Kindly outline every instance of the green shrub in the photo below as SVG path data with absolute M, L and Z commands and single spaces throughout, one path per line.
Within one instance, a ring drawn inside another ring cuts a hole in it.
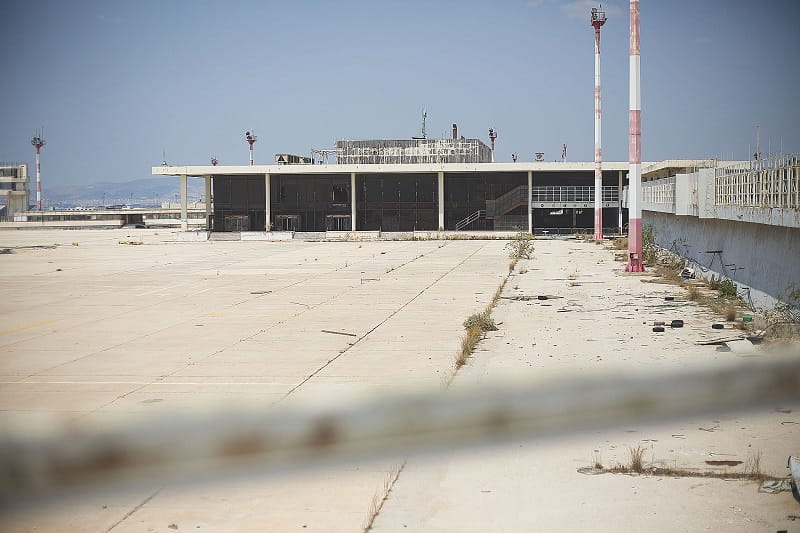
M 731 281 L 733 280 L 726 279 L 721 281 L 717 285 L 717 289 L 721 295 L 728 297 L 733 297 L 737 295 L 737 288 L 736 284 Z

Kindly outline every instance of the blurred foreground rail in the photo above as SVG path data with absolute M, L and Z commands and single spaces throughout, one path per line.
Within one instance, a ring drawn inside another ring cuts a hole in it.
M 0 506 L 35 504 L 84 490 L 104 490 L 144 483 L 175 481 L 204 482 L 235 473 L 265 474 L 334 461 L 348 461 L 418 452 L 450 451 L 470 445 L 494 443 L 513 438 L 551 437 L 625 424 L 660 422 L 667 419 L 750 409 L 800 401 L 800 349 L 794 347 L 778 356 L 765 353 L 761 362 L 698 369 L 677 374 L 600 377 L 564 380 L 528 385 L 518 383 L 377 398 L 370 402 L 332 403 L 322 407 L 234 407 L 210 411 L 164 412 L 148 418 L 128 416 L 109 424 L 75 422 L 0 427 Z

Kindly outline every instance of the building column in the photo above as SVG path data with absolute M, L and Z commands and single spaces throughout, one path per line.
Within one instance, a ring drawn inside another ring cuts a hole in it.
M 265 173 L 265 231 L 270 232 L 271 230 L 271 177 L 269 173 Z
M 528 228 L 528 233 L 533 235 L 533 228 L 532 205 L 532 174 L 533 172 L 529 170 L 527 173 L 527 185 L 528 189 L 527 194 L 527 206 Z
M 187 197 L 187 175 L 180 175 L 180 213 L 181 231 L 188 231 Z
M 205 200 L 206 222 L 206 227 L 207 231 L 211 231 L 211 182 L 212 176 L 205 176 Z
M 438 228 L 440 231 L 444 230 L 445 225 L 444 206 L 444 172 L 440 171 L 438 174 Z
M 618 192 L 618 230 L 620 234 L 622 234 L 623 226 L 623 188 L 623 171 L 621 170 L 619 171 Z
M 357 231 L 356 218 L 357 214 L 356 201 L 356 174 L 354 171 L 350 176 L 351 200 L 351 231 Z

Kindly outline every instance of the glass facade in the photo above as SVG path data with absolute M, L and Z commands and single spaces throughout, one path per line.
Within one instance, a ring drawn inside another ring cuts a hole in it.
M 273 173 L 270 178 L 271 192 L 271 211 L 273 228 L 280 231 L 313 231 L 350 230 L 350 174 L 282 175 Z M 264 180 L 262 176 L 262 189 Z M 262 206 L 264 201 L 262 194 Z
M 438 174 L 434 172 L 422 173 L 356 173 L 356 229 L 364 231 L 398 232 L 403 231 L 434 231 L 438 229 Z M 527 171 L 513 172 L 454 172 L 444 174 L 445 230 L 487 230 L 527 229 Z M 322 232 L 351 230 L 351 177 L 349 173 L 327 174 L 270 174 L 271 228 L 278 231 Z M 265 176 L 259 174 L 240 176 L 214 176 L 212 231 L 265 231 Z M 555 228 L 591 228 L 593 224 L 593 209 L 533 208 L 534 227 Z M 585 187 L 593 185 L 594 175 L 593 171 L 533 172 L 533 187 Z M 617 187 L 618 171 L 605 171 L 603 175 L 604 185 Z M 616 227 L 616 209 L 604 209 L 604 221 L 608 227 Z
M 486 210 L 486 201 L 496 199 L 520 186 L 527 185 L 527 172 L 511 173 L 494 172 L 490 173 L 474 173 L 461 173 L 445 174 L 445 230 L 455 230 L 458 223 L 477 211 Z M 469 225 L 469 230 L 494 230 L 492 220 L 478 219 Z
M 212 231 L 265 231 L 265 180 L 264 175 L 251 175 L 231 177 L 217 176 L 213 177 L 213 189 L 214 209 L 212 219 Z
M 357 226 L 358 230 L 373 231 L 379 230 L 388 232 L 422 230 L 436 230 L 438 223 L 438 181 L 437 174 L 404 174 L 356 175 L 357 191 Z

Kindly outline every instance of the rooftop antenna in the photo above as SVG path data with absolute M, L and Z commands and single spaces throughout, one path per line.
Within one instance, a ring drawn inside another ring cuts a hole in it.
M 162 149 L 162 160 L 161 165 L 165 167 L 169 165 L 168 164 L 166 160 L 165 152 L 166 151 Z
M 493 128 L 489 128 L 489 136 L 491 147 L 491 162 L 494 163 L 495 138 L 496 139 L 497 137 L 497 133 Z
M 258 138 L 250 131 L 246 131 L 245 136 L 246 141 L 249 145 L 249 165 L 254 167 L 253 146 Z
M 427 111 L 423 106 L 422 112 L 422 126 L 421 135 L 423 139 L 427 139 L 426 128 Z
M 602 143 L 601 116 L 601 88 L 600 65 L 600 29 L 607 20 L 601 4 L 598 8 L 592 8 L 590 22 L 594 29 L 595 53 L 595 76 L 594 99 L 595 106 L 594 113 L 595 155 L 594 217 L 594 240 L 599 242 L 603 240 L 602 202 Z M 566 162 L 566 143 L 563 150 L 563 161 Z
M 627 272 L 644 272 L 642 253 L 642 214 L 641 204 L 642 196 L 641 173 L 641 98 L 640 75 L 640 0 L 630 0 L 630 25 L 629 38 L 630 42 L 629 73 L 629 222 L 629 261 L 626 267 Z
M 760 160 L 761 158 L 760 147 L 760 125 L 756 125 L 755 127 L 756 133 L 756 150 L 754 154 L 753 155 L 754 160 Z
M 41 184 L 40 151 L 41 149 L 46 143 L 41 132 L 37 131 L 30 143 L 35 147 L 36 153 L 36 200 L 37 198 L 36 207 L 37 211 L 42 211 L 41 200 Z

